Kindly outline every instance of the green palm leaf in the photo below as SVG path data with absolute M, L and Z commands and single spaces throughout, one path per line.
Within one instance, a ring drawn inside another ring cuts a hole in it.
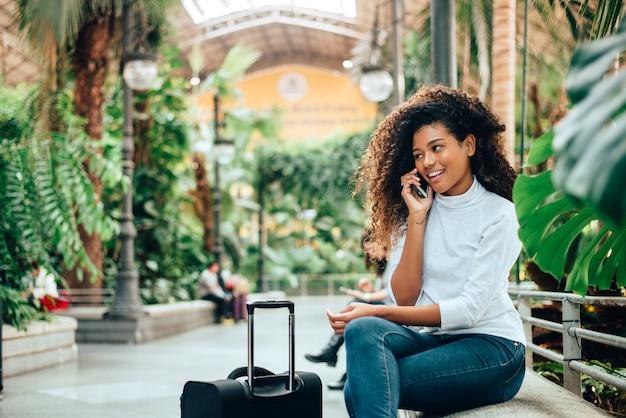
M 203 92 L 215 88 L 221 97 L 234 97 L 238 94 L 233 86 L 235 81 L 242 77 L 249 67 L 257 61 L 260 57 L 260 52 L 250 46 L 243 44 L 238 44 L 231 48 L 225 57 L 223 62 L 219 69 L 209 75 L 200 85 L 200 91 Z

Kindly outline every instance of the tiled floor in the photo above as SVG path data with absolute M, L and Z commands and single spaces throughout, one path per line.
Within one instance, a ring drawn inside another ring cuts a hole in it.
M 79 344 L 79 361 L 39 371 L 4 379 L 4 399 L 0 401 L 0 418 L 55 417 L 107 418 L 112 417 L 137 418 L 171 418 L 180 416 L 179 399 L 184 383 L 188 380 L 212 380 L 225 378 L 232 369 L 247 364 L 247 326 L 244 321 L 233 325 L 214 325 L 196 329 L 173 337 L 137 345 Z M 326 308 L 339 309 L 348 302 L 349 297 L 324 297 L 293 298 L 296 308 L 296 369 L 316 372 L 324 383 L 338 379 L 345 369 L 345 350 L 341 349 L 339 362 L 336 369 L 304 360 L 304 353 L 318 352 L 332 334 L 324 313 Z M 264 367 L 276 372 L 287 370 L 288 325 L 286 309 L 273 310 L 257 310 L 255 316 L 255 365 Z M 323 418 L 347 418 L 341 392 L 327 390 L 324 384 L 323 395 Z

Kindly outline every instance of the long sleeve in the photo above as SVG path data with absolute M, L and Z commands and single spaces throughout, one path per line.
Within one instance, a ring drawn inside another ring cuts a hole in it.
M 521 243 L 518 237 L 518 224 L 514 206 L 511 202 L 486 190 L 476 181 L 467 193 L 460 196 L 437 196 L 430 212 L 425 233 L 423 277 L 423 288 L 417 305 L 439 304 L 442 325 L 436 328 L 427 328 L 428 332 L 456 334 L 465 333 L 484 333 L 499 336 L 524 343 L 525 339 L 519 316 L 507 292 L 509 272 L 521 250 Z

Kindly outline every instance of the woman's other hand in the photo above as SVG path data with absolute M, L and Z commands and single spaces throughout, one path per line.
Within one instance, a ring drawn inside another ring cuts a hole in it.
M 365 303 L 355 302 L 344 308 L 341 312 L 337 313 L 327 310 L 327 314 L 331 326 L 337 334 L 343 335 L 346 325 L 352 320 L 360 317 L 369 316 L 375 316 L 375 311 L 378 305 L 373 305 Z

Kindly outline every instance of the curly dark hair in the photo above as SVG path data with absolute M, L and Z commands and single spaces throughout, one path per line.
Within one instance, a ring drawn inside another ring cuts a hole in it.
M 413 134 L 424 126 L 439 123 L 443 124 L 458 141 L 462 142 L 470 133 L 476 137 L 476 151 L 470 162 L 472 173 L 486 189 L 512 201 L 512 188 L 517 174 L 507 160 L 503 135 L 505 127 L 498 117 L 487 108 L 478 98 L 442 85 L 434 85 L 422 87 L 404 103 L 395 108 L 379 125 L 371 137 L 368 145 L 361 159 L 360 167 L 355 173 L 355 183 L 354 196 L 366 187 L 366 206 L 370 212 L 371 240 L 377 242 L 382 248 L 390 249 L 392 242 L 392 233 L 405 223 L 408 211 L 401 194 L 400 177 L 415 167 L 412 152 Z
M 364 262 L 366 270 L 375 273 L 377 277 L 381 277 L 383 275 L 387 262 L 385 255 L 388 251 L 384 248 L 380 248 L 372 241 L 370 241 L 371 232 L 371 228 L 366 228 L 361 237 L 361 247 L 364 253 Z

